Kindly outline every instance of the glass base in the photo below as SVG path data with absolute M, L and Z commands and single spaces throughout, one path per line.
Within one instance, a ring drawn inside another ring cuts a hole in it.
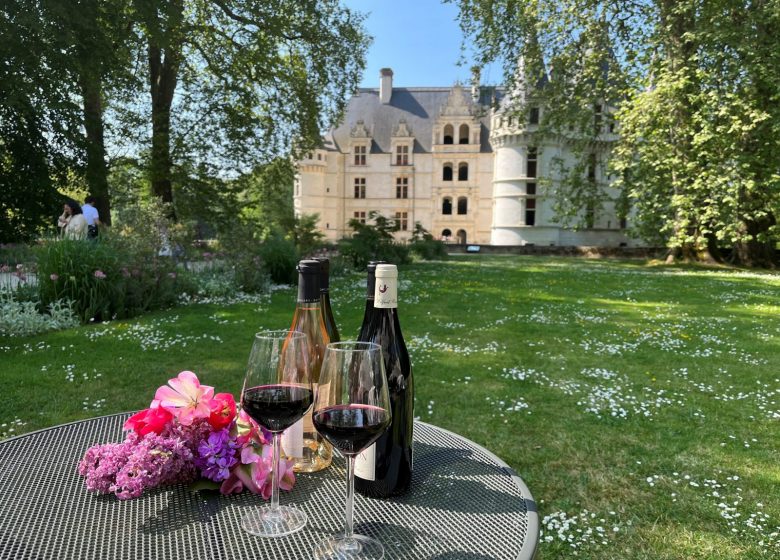
M 384 556 L 384 547 L 379 541 L 362 535 L 354 535 L 348 539 L 341 535 L 337 535 L 319 542 L 312 553 L 315 560 L 381 560 Z
M 244 530 L 254 535 L 264 537 L 279 537 L 291 534 L 300 530 L 307 524 L 307 516 L 304 512 L 294 508 L 285 506 L 280 506 L 277 510 L 273 511 L 269 506 L 264 506 L 242 517 L 241 525 Z

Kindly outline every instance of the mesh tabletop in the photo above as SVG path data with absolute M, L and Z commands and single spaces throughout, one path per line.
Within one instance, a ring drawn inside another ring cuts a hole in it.
M 87 449 L 94 444 L 122 441 L 126 413 L 63 425 L 10 439 L 0 444 L 0 560 L 179 559 L 308 559 L 316 543 L 326 536 L 343 530 L 346 467 L 343 458 L 335 456 L 332 467 L 319 473 L 298 475 L 294 490 L 281 493 L 281 504 L 294 504 L 308 514 L 309 522 L 305 530 L 281 539 L 265 539 L 246 534 L 240 527 L 240 517 L 264 501 L 248 492 L 225 497 L 216 492 L 195 492 L 183 484 L 148 491 L 140 498 L 120 502 L 112 495 L 98 495 L 87 491 L 76 466 Z M 390 559 L 476 559 L 513 560 L 533 557 L 539 537 L 535 504 L 523 481 L 497 457 L 477 445 L 450 432 L 422 423 L 416 423 L 413 486 L 408 495 L 390 500 L 371 499 L 355 494 L 355 531 L 383 541 Z

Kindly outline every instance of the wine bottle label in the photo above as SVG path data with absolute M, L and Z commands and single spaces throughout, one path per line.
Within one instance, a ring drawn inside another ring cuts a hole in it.
M 356 456 L 354 469 L 355 476 L 368 481 L 375 481 L 375 464 L 376 444 L 372 444 L 371 446 Z
M 284 453 L 287 457 L 299 458 L 303 456 L 303 442 L 304 420 L 302 419 L 283 432 L 282 437 L 282 445 Z
M 381 277 L 377 276 L 375 285 L 374 304 L 374 308 L 397 308 L 397 277 Z

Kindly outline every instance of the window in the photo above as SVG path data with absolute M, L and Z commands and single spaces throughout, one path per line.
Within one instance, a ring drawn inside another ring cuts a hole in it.
M 509 116 L 508 119 L 508 126 L 510 127 L 514 126 L 514 116 Z
M 366 223 L 366 212 L 364 211 L 355 211 L 354 214 L 354 219 L 359 221 L 362 225 Z
M 459 128 L 459 144 L 469 144 L 469 128 L 467 124 L 462 124 Z
M 396 148 L 396 160 L 395 165 L 409 165 L 409 146 L 405 145 L 397 145 Z
M 318 153 L 317 156 L 318 161 L 321 161 L 322 159 L 322 154 Z
M 402 231 L 408 231 L 408 212 L 396 212 L 395 216 L 396 222 L 399 226 Z
M 452 181 L 453 179 L 453 168 L 451 163 L 445 163 L 443 167 L 443 171 L 442 176 L 443 181 Z
M 590 229 L 594 228 L 595 222 L 595 204 L 593 201 L 589 201 L 586 203 L 585 216 L 585 222 L 586 228 Z
M 460 181 L 464 181 L 468 180 L 468 164 L 464 162 L 461 162 L 458 167 L 458 180 Z
M 451 215 L 452 213 L 452 200 L 450 197 L 446 197 L 443 199 L 442 206 L 442 214 L 445 215 Z
M 539 124 L 539 120 L 540 112 L 539 107 L 531 107 L 529 113 L 529 124 L 533 125 L 537 125 Z
M 442 232 L 441 237 L 442 241 L 449 241 L 452 235 L 452 233 L 450 229 L 446 228 L 442 230 Z
M 526 199 L 525 221 L 525 225 L 530 226 L 535 225 L 535 221 L 536 199 Z
M 400 199 L 404 199 L 408 198 L 408 177 L 397 177 L 396 180 L 396 198 Z
M 596 183 L 596 158 L 595 154 L 590 154 L 588 159 L 587 176 L 588 181 L 592 183 Z
M 594 134 L 599 135 L 602 130 L 602 115 L 603 117 L 602 109 L 602 105 L 597 103 L 594 107 Z
M 526 177 L 537 177 L 537 147 L 529 147 L 527 154 L 527 164 Z
M 624 215 L 624 217 L 620 217 L 619 224 L 620 229 L 627 229 L 627 219 Z
M 354 198 L 366 199 L 366 178 L 354 178 Z
M 457 200 L 457 215 L 466 215 L 468 210 L 468 199 L 465 197 L 459 197 Z
M 454 139 L 454 127 L 450 124 L 448 124 L 444 127 L 443 144 L 453 144 L 454 142 L 453 137 Z
M 367 146 L 355 146 L 354 151 L 354 165 L 366 165 L 366 160 Z
M 529 195 L 535 195 L 536 193 L 536 183 L 534 182 L 528 182 L 526 185 L 526 194 Z

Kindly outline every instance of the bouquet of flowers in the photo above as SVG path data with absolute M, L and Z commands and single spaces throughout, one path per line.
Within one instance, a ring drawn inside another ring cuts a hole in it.
M 213 387 L 201 385 L 194 372 L 184 371 L 157 390 L 150 407 L 130 417 L 123 427 L 130 432 L 123 443 L 95 445 L 88 450 L 78 466 L 79 473 L 86 478 L 87 489 L 101 493 L 113 493 L 121 500 L 140 496 L 145 489 L 179 482 L 190 483 L 202 477 L 212 482 L 223 494 L 238 493 L 245 489 L 269 499 L 271 493 L 272 475 L 272 437 L 242 411 L 238 411 L 234 397 L 228 393 L 214 394 Z M 295 481 L 291 463 L 282 459 L 280 463 L 280 488 L 290 491 Z

